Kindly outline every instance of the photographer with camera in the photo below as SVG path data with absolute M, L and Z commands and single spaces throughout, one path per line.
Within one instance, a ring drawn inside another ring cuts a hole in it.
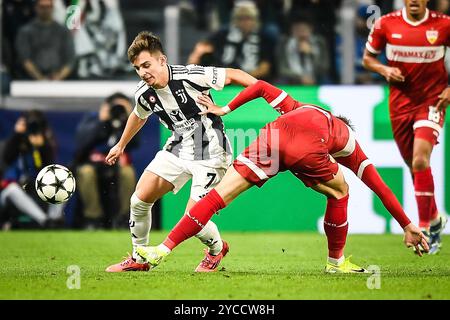
M 112 166 L 105 165 L 105 158 L 110 148 L 117 143 L 125 126 L 128 116 L 132 109 L 131 101 L 123 93 L 115 93 L 104 100 L 98 112 L 86 114 L 78 126 L 76 134 L 76 149 L 74 169 L 76 173 L 78 189 L 82 206 L 83 216 L 82 226 L 89 229 L 104 228 L 110 228 L 120 224 L 128 218 L 128 200 L 133 192 L 136 181 L 135 172 L 131 162 L 131 158 L 128 153 L 124 154 L 116 165 Z M 134 139 L 133 146 L 138 144 L 138 139 Z
M 3 226 L 8 229 L 7 225 L 9 225 L 21 227 L 18 217 L 23 214 L 31 217 L 33 221 L 28 225 L 42 227 L 46 227 L 50 225 L 51 220 L 55 221 L 62 217 L 62 211 L 60 206 L 49 205 L 39 200 L 34 187 L 34 181 L 39 171 L 44 167 L 54 162 L 55 157 L 56 145 L 52 132 L 43 113 L 36 110 L 32 110 L 26 112 L 17 119 L 14 129 L 14 133 L 7 139 L 0 159 L 2 175 L 0 177 L 0 205 L 3 213 L 0 219 Z

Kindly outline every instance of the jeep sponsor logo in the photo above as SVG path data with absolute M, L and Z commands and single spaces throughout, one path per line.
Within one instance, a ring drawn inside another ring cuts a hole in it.
M 393 50 L 392 53 L 395 56 L 393 57 L 412 57 L 424 59 L 433 59 L 435 58 L 437 53 L 436 50 L 432 50 L 423 52 L 411 51 Z M 395 58 L 393 59 L 396 60 Z

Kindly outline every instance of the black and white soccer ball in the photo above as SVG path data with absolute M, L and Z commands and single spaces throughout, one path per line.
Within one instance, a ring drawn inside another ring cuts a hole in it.
M 45 167 L 39 172 L 35 181 L 35 186 L 37 193 L 42 200 L 49 203 L 56 204 L 62 203 L 68 201 L 74 193 L 76 186 L 75 179 L 71 171 L 62 165 L 53 164 Z

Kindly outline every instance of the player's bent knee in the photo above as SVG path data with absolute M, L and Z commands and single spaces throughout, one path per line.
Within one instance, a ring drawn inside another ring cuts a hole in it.
M 311 187 L 314 189 L 314 190 L 324 195 L 328 198 L 336 199 L 337 200 L 343 198 L 348 195 L 349 188 L 348 184 L 344 181 L 342 181 L 342 183 L 337 184 L 335 183 L 331 185 L 329 184 L 319 184 Z
M 347 196 L 349 192 L 349 186 L 347 182 L 344 182 L 343 187 L 342 185 L 342 189 L 340 189 L 340 193 L 342 196 L 343 197 Z
M 428 158 L 425 156 L 423 155 L 419 155 L 421 156 L 414 156 L 412 163 L 412 167 L 413 171 L 422 171 L 428 168 L 430 163 Z
M 345 181 L 344 184 L 338 188 L 336 189 L 332 189 L 328 198 L 332 198 L 338 200 L 347 196 L 349 192 L 349 187 L 347 183 Z

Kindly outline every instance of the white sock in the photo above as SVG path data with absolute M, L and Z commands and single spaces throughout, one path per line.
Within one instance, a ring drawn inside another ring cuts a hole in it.
M 141 201 L 133 192 L 133 194 L 130 200 L 130 216 L 129 225 L 132 238 L 133 250 L 133 257 L 137 263 L 146 263 L 135 251 L 136 247 L 141 246 L 147 246 L 149 239 L 149 234 L 151 227 L 152 222 L 151 209 L 154 203 L 148 203 Z
M 344 264 L 345 259 L 344 255 L 337 259 L 335 258 L 328 257 L 328 263 L 338 266 L 342 264 L 343 262 Z
M 168 254 L 171 252 L 171 249 L 170 249 L 165 245 L 162 243 L 161 244 L 157 246 L 158 250 L 162 251 Z
M 210 255 L 215 255 L 219 254 L 222 250 L 223 246 L 223 243 L 219 232 L 217 227 L 215 223 L 210 220 L 200 232 L 195 235 L 201 242 L 208 246 Z

